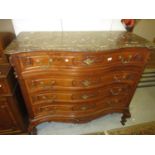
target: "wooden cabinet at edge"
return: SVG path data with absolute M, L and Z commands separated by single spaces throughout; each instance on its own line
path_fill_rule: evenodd
M 10 33 L 0 32 L 0 134 L 22 134 L 27 132 L 27 121 L 26 112 L 23 99 L 22 100 L 22 95 L 21 95 L 19 86 L 16 79 L 15 78 L 13 72 L 14 72 L 12 67 L 11 66 L 7 61 L 6 57 L 5 57 L 3 52 L 6 47 L 11 41 L 15 36 L 14 34 Z

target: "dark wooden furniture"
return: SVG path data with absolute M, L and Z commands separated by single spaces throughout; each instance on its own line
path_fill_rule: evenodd
M 33 131 L 36 125 L 42 122 L 49 121 L 55 121 L 81 123 L 87 122 L 100 116 L 115 112 L 123 113 L 121 123 L 124 124 L 127 118 L 131 116 L 129 110 L 129 105 L 137 85 L 149 56 L 149 46 L 152 47 L 147 41 L 133 34 L 124 32 L 29 32 L 25 33 L 21 33 L 12 43 L 5 52 L 10 57 L 10 61 L 16 72 L 16 76 L 20 84 L 25 101 L 29 114 L 29 131 Z
M 19 87 L 16 80 L 15 80 L 12 67 L 11 68 L 10 64 L 0 64 L 0 134 L 15 134 L 26 133 L 26 122 L 25 111 L 23 105 L 23 101 L 21 97 Z
M 19 86 L 16 79 L 15 80 L 13 68 L 11 66 L 7 61 L 8 60 L 4 57 L 3 52 L 4 48 L 8 45 L 11 40 L 13 35 L 12 35 L 9 33 L 0 33 L 0 38 L 1 56 L 3 57 L 0 57 L 0 134 L 18 134 L 25 133 L 27 132 L 26 125 L 26 112 L 24 108 L 24 105 L 21 93 L 20 92 Z

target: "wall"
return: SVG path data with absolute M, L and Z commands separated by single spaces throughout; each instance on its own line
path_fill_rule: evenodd
M 13 19 L 15 20 L 7 19 L 0 19 L 0 29 L 1 33 L 3 31 L 12 32 L 18 34 L 23 31 L 70 31 L 93 31 L 112 30 L 124 30 L 124 28 L 121 23 L 119 19 L 72 19 L 34 19 L 36 20 L 30 19 Z M 155 37 L 155 20 L 143 19 L 141 20 L 136 20 L 139 22 L 137 22 L 133 32 L 136 34 L 141 36 L 149 40 L 149 41 L 153 41 Z
M 12 21 L 11 19 L 0 19 L 0 32 L 10 32 L 15 33 Z
M 150 41 L 153 41 L 155 38 L 155 20 L 151 19 L 141 19 L 143 20 L 138 20 L 138 21 L 135 27 L 133 32 L 138 35 L 141 36 Z
M 8 19 L 0 19 L 0 31 L 7 31 L 12 32 L 18 34 L 23 31 L 94 31 L 113 30 L 124 30 L 124 28 L 121 23 L 120 20 L 121 19 L 34 19 L 12 19 L 14 20 Z M 155 37 L 155 20 L 143 19 L 141 20 L 136 20 L 136 25 L 133 32 L 136 34 L 141 36 L 149 40 L 149 41 L 153 41 Z
M 13 22 L 14 27 L 16 34 L 18 34 L 23 31 L 95 31 L 112 30 L 124 30 L 124 28 L 121 23 L 120 20 L 121 19 L 34 19 L 14 19 Z

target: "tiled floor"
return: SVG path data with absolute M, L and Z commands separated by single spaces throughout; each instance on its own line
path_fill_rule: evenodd
M 45 135 L 71 135 L 84 134 L 101 131 L 106 130 L 123 127 L 120 123 L 121 115 L 121 114 L 114 113 L 114 114 L 107 115 L 103 117 L 99 118 L 88 123 L 82 124 L 54 123 L 43 123 L 39 125 L 38 124 L 37 130 L 38 128 L 38 134 Z M 132 117 L 129 119 L 128 120 L 125 126 L 128 126 L 145 122 L 154 121 L 155 119 L 155 87 L 146 87 L 144 88 L 137 88 L 136 92 L 134 96 L 130 105 L 130 110 Z

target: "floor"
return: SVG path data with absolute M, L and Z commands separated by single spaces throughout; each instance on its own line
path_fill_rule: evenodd
M 86 134 L 94 132 L 98 132 L 111 129 L 123 127 L 120 123 L 121 115 L 122 114 L 115 113 L 114 114 L 110 114 L 100 118 L 94 120 L 88 123 L 82 124 L 61 123 L 57 123 L 53 122 L 49 123 L 43 123 L 37 126 L 39 136 L 40 135 L 73 135 Z M 130 105 L 130 110 L 132 117 L 127 121 L 125 126 L 129 126 L 145 122 L 154 121 L 155 121 L 155 87 L 146 87 L 144 88 L 137 88 L 137 89 Z

